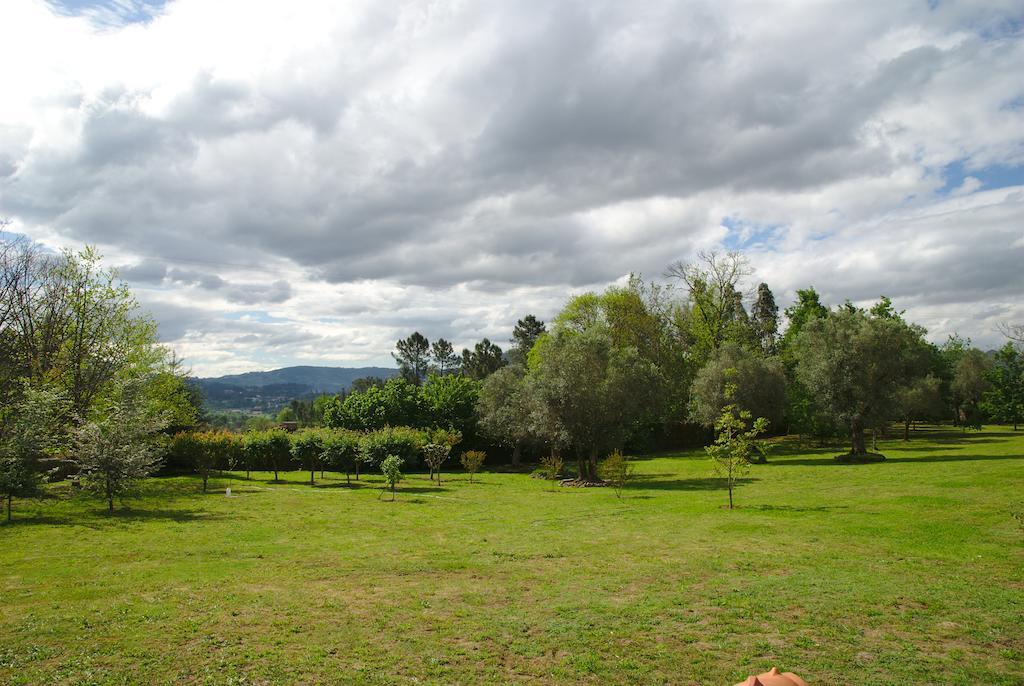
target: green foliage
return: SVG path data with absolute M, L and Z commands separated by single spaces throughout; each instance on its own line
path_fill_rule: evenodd
M 431 480 L 436 476 L 437 482 L 440 486 L 441 480 L 441 467 L 450 455 L 451 450 L 451 446 L 447 444 L 429 443 L 422 446 L 424 461 L 428 466 L 430 470 Z
M 388 455 L 380 462 L 381 470 L 386 482 L 387 486 L 391 491 L 393 501 L 395 497 L 396 486 L 402 480 L 403 476 L 401 469 L 403 465 L 403 460 L 396 455 Z
M 1019 350 L 1011 341 L 996 352 L 991 369 L 985 375 L 991 387 L 984 395 L 984 408 L 993 420 L 1013 425 L 1015 431 L 1024 419 L 1024 351 Z
M 391 354 L 398 364 L 403 379 L 413 385 L 420 385 L 427 375 L 430 364 L 430 345 L 428 339 L 418 332 L 415 332 L 407 338 L 396 342 L 396 351 Z
M 474 436 L 476 432 L 477 418 L 475 410 L 481 383 L 467 376 L 449 374 L 443 376 L 432 374 L 428 378 L 421 391 L 422 405 L 428 418 L 427 425 L 452 429 L 466 436 Z
M 168 425 L 163 415 L 153 412 L 143 403 L 143 386 L 139 381 L 121 382 L 115 391 L 93 412 L 94 418 L 80 426 L 75 435 L 74 454 L 79 466 L 81 483 L 86 491 L 102 496 L 107 500 L 109 512 L 114 510 L 113 498 L 123 496 L 139 480 L 151 474 L 159 467 L 166 446 L 156 435 Z
M 944 408 L 941 395 L 941 384 L 939 378 L 932 374 L 926 376 L 913 378 L 905 385 L 896 390 L 895 399 L 898 415 L 904 423 L 904 440 L 909 440 L 909 433 L 911 425 L 916 421 L 941 418 Z
M 318 468 L 322 469 L 324 462 L 324 432 L 318 429 L 308 428 L 297 431 L 290 436 L 291 445 L 290 452 L 293 459 L 305 470 L 310 472 L 310 483 L 313 484 L 315 479 L 315 472 Z
M 553 488 L 560 476 L 564 465 L 564 461 L 560 453 L 553 451 L 541 458 L 541 469 L 546 479 L 550 481 Z
M 426 432 L 408 427 L 386 427 L 381 429 L 364 433 L 360 438 L 360 452 L 363 462 L 378 468 L 388 455 L 395 455 L 402 459 L 403 463 L 410 466 L 415 466 L 420 463 L 421 448 L 428 442 Z
M 757 416 L 764 416 L 775 426 L 782 426 L 787 408 L 786 379 L 783 364 L 777 359 L 763 357 L 750 349 L 728 341 L 697 374 L 692 385 L 690 415 L 693 420 L 707 427 L 713 427 L 718 420 L 724 407 L 731 402 Z M 731 400 L 726 397 L 726 386 L 731 386 L 734 394 Z
M 241 436 L 218 430 L 197 432 L 178 432 L 172 439 L 169 453 L 177 464 L 191 464 L 202 479 L 204 493 L 207 489 L 209 477 L 214 470 L 231 469 L 241 464 L 243 445 Z
M 601 478 L 613 488 L 617 497 L 621 498 L 623 490 L 632 478 L 634 473 L 634 467 L 622 453 L 621 451 L 614 451 L 600 463 L 598 471 Z
M 324 463 L 339 471 L 344 471 L 346 475 L 346 480 L 350 482 L 350 474 L 354 472 L 358 481 L 360 463 L 362 462 L 362 454 L 360 450 L 360 436 L 357 432 L 341 429 L 324 429 L 322 440 L 323 451 L 322 458 Z
M 470 450 L 462 453 L 460 460 L 463 467 L 470 475 L 470 481 L 472 482 L 475 475 L 483 465 L 486 459 L 486 452 L 477 450 Z
M 244 439 L 247 477 L 249 471 L 258 469 L 263 470 L 274 471 L 274 481 L 279 481 L 279 472 L 284 470 L 288 467 L 291 456 L 291 447 L 288 433 L 279 429 L 269 429 L 271 430 L 247 432 Z
M 512 345 L 508 353 L 509 359 L 512 365 L 522 367 L 527 366 L 527 356 L 537 341 L 546 331 L 545 322 L 530 314 L 516 322 L 511 339 Z
M 274 420 L 279 423 L 292 422 L 297 421 L 296 414 L 293 408 L 288 406 L 281 409 L 277 414 Z
M 330 405 L 325 409 L 324 422 L 327 427 L 359 430 L 371 430 L 380 429 L 386 426 L 422 426 L 426 415 L 423 404 L 420 388 L 401 377 L 394 377 L 380 386 L 371 386 L 364 391 L 350 393 L 340 404 Z
M 486 379 L 480 387 L 476 411 L 484 435 L 497 444 L 512 449 L 512 465 L 518 465 L 523 446 L 531 442 L 536 442 L 529 386 L 525 383 L 526 371 L 518 365 L 511 365 L 497 371 Z
M 484 338 L 474 346 L 473 350 L 466 349 L 462 350 L 461 366 L 462 374 L 476 380 L 483 380 L 506 364 L 502 350 L 499 346 Z
M 461 359 L 454 351 L 452 343 L 443 338 L 438 338 L 431 346 L 431 352 L 430 356 L 432 360 L 431 371 L 439 375 L 447 375 L 458 371 L 460 365 Z
M 738 480 L 748 472 L 752 455 L 756 452 L 765 455 L 765 450 L 758 448 L 755 439 L 767 430 L 768 420 L 760 416 L 751 424 L 751 413 L 732 403 L 723 408 L 719 420 L 715 423 L 716 436 L 715 443 L 704 448 L 713 461 L 716 473 L 727 482 L 729 497 L 729 510 L 733 509 L 733 492 Z
M 6 500 L 7 520 L 11 521 L 13 497 L 23 498 L 39 496 L 44 469 L 43 461 L 66 447 L 69 439 L 67 428 L 63 421 L 68 412 L 68 401 L 62 390 L 54 388 L 34 388 L 25 381 L 15 402 L 0 409 L 0 499 Z

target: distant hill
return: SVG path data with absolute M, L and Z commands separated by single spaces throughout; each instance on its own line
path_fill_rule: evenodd
M 235 410 L 260 413 L 275 412 L 295 398 L 307 398 L 324 393 L 333 394 L 348 390 L 354 380 L 365 377 L 389 378 L 398 374 L 398 370 L 393 368 L 372 367 L 354 368 L 303 366 L 295 366 L 270 371 L 252 372 L 208 378 L 197 378 L 191 381 L 201 389 L 209 408 L 219 410 Z

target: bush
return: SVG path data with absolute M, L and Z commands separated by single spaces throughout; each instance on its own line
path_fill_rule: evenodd
M 324 437 L 323 432 L 318 429 L 304 429 L 291 435 L 290 446 L 290 454 L 304 469 L 310 471 L 310 484 L 314 484 L 315 470 L 323 465 Z
M 440 469 L 444 461 L 450 456 L 451 447 L 445 444 L 429 443 L 422 448 L 425 461 L 429 468 L 432 481 L 436 473 L 439 486 L 441 482 Z
M 277 429 L 253 432 L 246 433 L 244 441 L 247 477 L 250 470 L 261 469 L 274 472 L 274 481 L 279 480 L 279 471 L 286 469 L 289 464 L 291 456 L 291 447 L 288 435 L 285 431 Z
M 387 456 L 394 455 L 400 458 L 404 465 L 414 466 L 420 464 L 420 449 L 427 443 L 426 436 L 423 431 L 407 427 L 385 427 L 385 428 L 365 433 L 360 438 L 360 451 L 363 461 L 378 468 Z
M 621 497 L 621 492 L 633 475 L 633 467 L 623 455 L 620 451 L 615 451 L 600 463 L 599 471 L 600 477 L 611 485 L 615 491 L 617 497 Z
M 357 481 L 359 477 L 359 467 L 362 461 L 362 455 L 360 451 L 360 433 L 342 429 L 325 429 L 323 433 L 323 448 L 322 459 L 324 463 L 339 471 L 345 471 L 347 482 L 350 482 L 350 475 L 354 470 Z
M 395 455 L 387 455 L 381 463 L 381 470 L 385 477 L 386 482 L 392 493 L 392 500 L 395 500 L 395 492 L 397 483 L 403 478 L 400 469 L 403 464 L 403 460 Z
M 470 450 L 463 453 L 460 460 L 462 465 L 470 475 L 470 482 L 472 482 L 475 474 L 483 464 L 486 458 L 486 453 L 482 451 Z

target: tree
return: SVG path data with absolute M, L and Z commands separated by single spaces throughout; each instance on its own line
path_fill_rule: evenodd
M 812 286 L 808 289 L 797 289 L 797 301 L 785 310 L 788 325 L 782 339 L 781 348 L 785 351 L 793 350 L 797 339 L 805 327 L 811 322 L 828 316 L 828 309 L 821 303 L 819 294 Z
M 476 344 L 473 350 L 464 349 L 462 353 L 462 373 L 476 380 L 482 380 L 506 364 L 500 347 L 485 338 Z
M 774 355 L 777 350 L 779 325 L 778 316 L 778 308 L 772 292 L 766 283 L 761 283 L 758 287 L 756 300 L 751 310 L 751 323 L 754 333 L 763 355 L 768 356 Z
M 510 341 L 512 345 L 509 351 L 509 359 L 512 364 L 525 367 L 527 363 L 528 354 L 538 339 L 546 332 L 545 323 L 531 313 L 516 322 Z
M 913 423 L 927 418 L 941 416 L 943 410 L 940 389 L 940 380 L 933 373 L 926 376 L 914 378 L 906 385 L 897 389 L 895 401 L 898 411 L 898 415 L 904 423 L 904 441 L 909 441 L 910 428 Z
M 484 380 L 480 387 L 476 411 L 483 433 L 497 444 L 507 447 L 512 451 L 512 465 L 518 466 L 521 460 L 522 450 L 535 434 L 535 429 L 531 414 L 532 410 L 525 370 L 517 365 L 510 365 L 499 370 Z
M 617 497 L 621 498 L 623 489 L 631 479 L 634 473 L 633 466 L 621 452 L 617 450 L 612 452 L 609 456 L 602 461 L 599 467 L 599 474 L 604 481 L 611 485 L 614 490 Z
M 1024 419 L 1024 352 L 1019 351 L 1012 342 L 1007 342 L 994 356 L 993 365 L 986 377 L 991 386 L 984 396 L 984 406 L 993 420 L 1013 425 L 1014 432 Z
M 920 358 L 925 353 L 924 330 L 896 318 L 872 316 L 862 310 L 851 307 L 842 307 L 829 313 L 827 317 L 810 321 L 804 327 L 796 343 L 797 377 L 810 393 L 815 404 L 832 418 L 848 427 L 851 439 L 851 456 L 862 456 L 867 454 L 863 431 L 890 419 L 895 413 L 895 392 L 920 370 Z
M 296 413 L 292 407 L 286 406 L 279 411 L 276 416 L 276 422 L 279 423 L 293 422 L 297 421 Z
M 326 429 L 323 435 L 323 461 L 341 471 L 345 471 L 347 484 L 351 483 L 350 475 L 354 470 L 358 479 L 358 469 L 362 456 L 360 450 L 359 434 L 342 429 Z
M 955 363 L 951 385 L 951 394 L 953 401 L 956 420 L 964 429 L 968 427 L 981 428 L 981 405 L 984 397 L 991 387 L 989 372 L 993 362 L 981 351 L 974 347 L 963 351 Z
M 17 402 L 0 410 L 0 498 L 6 500 L 7 522 L 12 520 L 12 499 L 39 496 L 43 473 L 42 462 L 54 452 L 65 446 L 68 438 L 63 419 L 66 415 L 68 402 L 62 391 L 52 388 L 34 388 L 25 381 Z
M 473 477 L 483 464 L 486 458 L 486 453 L 482 451 L 474 450 L 462 452 L 460 460 L 463 467 L 470 475 L 470 482 L 473 482 Z
M 544 473 L 544 477 L 551 482 L 553 488 L 561 473 L 564 463 L 563 459 L 560 454 L 553 451 L 549 454 L 541 458 L 541 467 Z
M 594 326 L 579 333 L 567 331 L 550 337 L 550 341 L 544 345 L 535 370 L 531 370 L 530 381 L 536 402 L 542 406 L 541 412 L 576 450 L 580 480 L 598 482 L 597 461 L 599 453 L 620 447 L 634 422 L 641 417 L 654 400 L 652 390 L 659 385 L 659 374 L 656 366 L 642 359 L 634 347 L 616 348 L 605 327 Z
M 387 426 L 422 426 L 425 413 L 421 388 L 408 381 L 403 377 L 394 377 L 386 381 L 383 386 L 372 386 L 364 392 L 354 392 L 345 397 L 343 401 L 328 406 L 324 412 L 324 424 L 329 427 L 362 430 L 378 429 Z
M 156 435 L 168 425 L 166 419 L 143 402 L 143 387 L 138 380 L 120 383 L 113 396 L 105 400 L 95 418 L 83 424 L 75 434 L 74 451 L 80 470 L 80 479 L 85 490 L 100 495 L 106 499 L 110 513 L 114 511 L 114 498 L 123 496 L 137 481 L 153 473 L 160 465 L 164 447 Z
M 403 463 L 402 459 L 394 455 L 388 455 L 381 463 L 381 469 L 384 476 L 387 488 L 390 488 L 393 502 L 395 500 L 396 488 L 397 484 L 403 477 L 401 469 Z
M 460 357 L 454 351 L 452 344 L 444 338 L 439 338 L 431 345 L 431 356 L 433 363 L 430 370 L 439 375 L 447 375 L 458 371 L 460 362 Z
M 742 340 L 750 337 L 749 322 L 741 300 L 741 288 L 743 280 L 753 273 L 745 256 L 738 252 L 730 252 L 723 255 L 713 252 L 700 252 L 696 262 L 686 263 L 679 261 L 668 266 L 666 275 L 679 280 L 686 289 L 688 297 L 688 332 L 692 337 L 696 354 L 701 359 L 705 359 L 718 349 L 726 340 Z
M 450 455 L 451 446 L 443 443 L 428 443 L 422 447 L 425 463 L 429 466 L 431 479 L 436 475 L 438 485 L 441 485 L 441 477 L 440 468 Z
M 717 436 L 714 443 L 704 448 L 713 461 L 716 473 L 726 480 L 729 497 L 729 510 L 734 509 L 733 492 L 739 480 L 748 472 L 752 454 L 757 450 L 755 439 L 767 430 L 768 423 L 765 418 L 759 417 L 751 423 L 751 414 L 733 403 L 724 407 L 715 427 Z
M 398 363 L 400 371 L 403 378 L 410 383 L 417 386 L 425 379 L 429 369 L 430 355 L 430 345 L 428 339 L 418 332 L 415 332 L 407 338 L 397 341 L 396 346 L 397 352 L 391 354 Z
M 274 472 L 274 482 L 279 481 L 279 471 L 283 470 L 290 458 L 291 454 L 289 438 L 285 431 L 278 429 L 265 430 L 267 431 L 250 432 L 246 434 L 244 444 L 247 455 L 247 479 L 248 477 L 248 467 L 255 468 L 260 467 Z
M 290 452 L 292 457 L 306 470 L 310 471 L 310 485 L 315 484 L 315 471 L 322 465 L 324 449 L 324 437 L 322 431 L 315 429 L 304 429 L 292 434 Z
M 723 408 L 729 404 L 734 404 L 756 416 L 763 416 L 774 426 L 781 426 L 787 409 L 786 378 L 783 364 L 777 359 L 767 359 L 735 343 L 727 342 L 697 374 L 692 385 L 690 415 L 693 420 L 707 427 L 713 427 L 721 416 Z M 733 398 L 727 398 L 726 388 L 733 388 Z
M 477 416 L 475 410 L 481 383 L 467 376 L 450 374 L 442 376 L 433 374 L 428 377 L 420 392 L 422 407 L 427 419 L 424 424 L 437 427 L 444 427 L 457 430 L 464 435 L 473 436 L 476 432 Z

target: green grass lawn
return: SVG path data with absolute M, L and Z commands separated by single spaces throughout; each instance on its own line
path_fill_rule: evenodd
M 881 444 L 887 463 L 837 466 L 830 450 L 780 450 L 768 465 L 756 465 L 737 493 L 738 511 L 721 509 L 727 496 L 702 451 L 637 459 L 637 478 L 619 500 L 611 489 L 558 489 L 524 474 L 482 473 L 472 485 L 463 474 L 452 474 L 438 487 L 417 473 L 403 482 L 396 503 L 378 500 L 380 477 L 373 474 L 351 489 L 334 473 L 310 488 L 307 473 L 289 473 L 285 483 L 271 484 L 266 473 L 213 480 L 216 491 L 203 495 L 197 478 L 153 479 L 113 517 L 102 502 L 69 497 L 64 488 L 43 503 L 15 502 L 15 522 L 0 528 L 3 555 L 0 576 L 0 682 L 16 684 L 516 683 L 731 684 L 776 664 L 818 684 L 1024 684 L 1024 527 L 1024 434 L 996 428 L 981 433 L 935 432 Z

